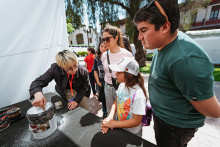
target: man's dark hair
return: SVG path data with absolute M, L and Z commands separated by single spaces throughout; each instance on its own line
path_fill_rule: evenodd
M 150 7 L 146 9 L 145 7 L 142 8 L 138 10 L 138 11 L 135 15 L 133 20 L 136 25 L 140 22 L 146 21 L 150 23 L 155 25 L 155 30 L 159 30 L 160 27 L 166 22 L 166 18 L 160 11 L 155 4 L 154 2 Z M 177 29 L 179 26 L 180 17 L 180 13 L 179 9 L 178 0 L 157 0 L 160 4 L 164 10 L 168 17 L 168 20 L 171 24 L 171 33 L 174 33 Z

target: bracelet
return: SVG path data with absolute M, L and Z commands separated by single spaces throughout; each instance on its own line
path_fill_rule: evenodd
M 71 102 L 75 100 L 74 96 L 73 98 L 68 101 Z

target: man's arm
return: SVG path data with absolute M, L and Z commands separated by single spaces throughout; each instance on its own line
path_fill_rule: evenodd
M 219 118 L 220 116 L 220 105 L 215 95 L 214 96 L 208 99 L 200 101 L 194 101 L 190 100 L 191 103 L 197 111 L 206 116 L 215 118 Z

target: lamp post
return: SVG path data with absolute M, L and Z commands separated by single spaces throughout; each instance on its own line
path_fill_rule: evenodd
M 83 29 L 83 31 L 87 33 L 88 46 L 89 48 L 89 38 L 88 34 L 91 33 L 91 28 L 93 27 L 89 26 L 89 30 L 88 28 L 87 30 L 85 25 L 82 25 Z

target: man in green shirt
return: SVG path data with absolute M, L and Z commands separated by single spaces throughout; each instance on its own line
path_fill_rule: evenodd
M 194 135 L 198 128 L 204 125 L 205 117 L 206 116 L 217 118 L 220 117 L 220 105 L 214 94 L 213 83 L 213 78 L 212 74 L 214 67 L 205 51 L 195 42 L 188 36 L 182 32 L 178 31 L 180 15 L 179 11 L 178 0 L 148 0 L 148 4 L 137 12 L 134 18 L 134 21 L 139 31 L 139 38 L 146 49 L 156 49 L 156 51 L 151 66 L 151 71 L 149 79 L 149 98 L 154 111 L 154 127 L 156 140 L 158 146 L 171 147 L 180 147 L 187 146 L 188 143 Z

